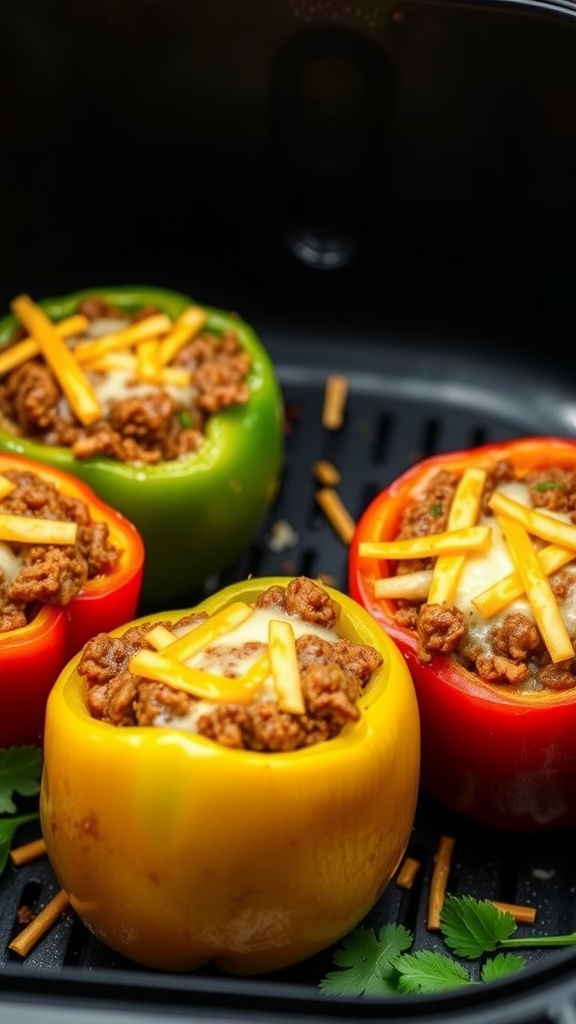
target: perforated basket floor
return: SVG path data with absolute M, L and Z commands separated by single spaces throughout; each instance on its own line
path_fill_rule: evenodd
M 340 496 L 354 519 L 379 489 L 416 459 L 436 452 L 532 433 L 572 435 L 576 430 L 576 402 L 569 383 L 550 366 L 547 379 L 495 357 L 483 360 L 453 347 L 374 338 L 339 345 L 338 339 L 262 331 L 276 364 L 285 397 L 287 416 L 287 461 L 281 490 L 264 526 L 239 563 L 205 585 L 208 591 L 249 575 L 303 574 L 328 578 L 337 588 L 346 590 L 347 549 L 317 505 L 313 463 L 328 458 L 341 472 Z M 70 1019 L 84 1023 L 156 1020 L 185 1016 L 193 1020 L 244 1021 L 332 1020 L 457 1021 L 472 1024 L 568 1024 L 576 1019 L 576 951 L 554 949 L 527 954 L 528 967 L 511 981 L 477 985 L 442 996 L 352 1000 L 330 998 L 319 992 L 319 981 L 333 966 L 333 949 L 289 970 L 261 978 L 237 979 L 209 970 L 174 976 L 141 969 L 108 950 L 89 934 L 72 911 L 67 912 L 24 960 L 7 948 L 18 928 L 19 907 L 40 908 L 58 888 L 46 858 L 21 868 L 9 867 L 0 881 L 0 1014 L 3 1024 Z M 427 929 L 428 887 L 439 836 L 450 835 L 455 841 L 448 891 L 535 907 L 536 923 L 518 926 L 536 935 L 576 931 L 576 881 L 575 836 L 571 830 L 528 838 L 494 832 L 453 816 L 422 796 L 409 851 L 423 866 L 409 892 L 392 883 L 364 924 L 378 928 L 386 922 L 400 922 L 414 932 L 419 948 L 437 948 L 437 935 Z M 333 373 L 345 374 L 349 386 L 342 428 L 330 431 L 321 426 L 326 379 Z

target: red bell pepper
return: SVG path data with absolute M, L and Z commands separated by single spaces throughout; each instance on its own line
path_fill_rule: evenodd
M 133 618 L 140 598 L 144 563 L 144 545 L 139 533 L 130 521 L 100 499 L 86 484 L 66 472 L 17 455 L 0 454 L 0 474 L 10 470 L 27 471 L 55 485 L 62 494 L 78 499 L 87 505 L 92 521 L 107 523 L 111 543 L 121 551 L 120 561 L 114 572 L 88 580 L 78 595 L 64 607 L 45 603 L 34 618 L 24 626 L 0 633 L 0 747 L 28 744 L 41 745 L 43 738 L 45 706 L 49 691 L 66 662 L 79 651 L 86 641 L 99 632 L 106 632 Z
M 553 437 L 531 437 L 433 456 L 416 464 L 382 490 L 361 515 L 349 551 L 349 590 L 395 641 L 405 657 L 415 684 L 420 711 L 422 735 L 421 787 L 439 802 L 484 824 L 514 831 L 538 831 L 576 823 L 576 689 L 548 690 L 523 695 L 513 687 L 491 685 L 447 655 L 436 652 L 426 664 L 419 659 L 417 632 L 394 619 L 397 601 L 375 596 L 375 581 L 392 573 L 390 564 L 381 558 L 360 556 L 360 545 L 367 541 L 389 541 L 396 538 L 402 513 L 439 469 L 451 470 L 460 476 L 468 466 L 489 471 L 499 460 L 509 460 L 522 476 L 532 470 L 556 467 L 576 471 L 576 440 Z

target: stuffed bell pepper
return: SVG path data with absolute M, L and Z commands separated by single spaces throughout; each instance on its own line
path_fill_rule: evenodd
M 189 971 L 211 961 L 228 973 L 247 975 L 272 971 L 302 960 L 340 939 L 370 910 L 396 870 L 411 833 L 418 789 L 419 725 L 415 693 L 404 659 L 380 627 L 349 597 L 304 577 L 253 579 L 227 587 L 189 611 L 155 614 L 93 638 L 62 672 L 49 698 L 40 809 L 43 834 L 52 866 L 74 909 L 99 939 L 135 962 L 166 971 Z
M 281 396 L 271 361 L 253 330 L 237 316 L 200 306 L 187 296 L 156 287 L 97 288 L 39 302 L 20 294 L 11 304 L 11 313 L 0 322 L 0 450 L 16 452 L 66 469 L 85 481 L 106 501 L 135 524 L 147 547 L 142 599 L 147 607 L 160 607 L 199 591 L 204 580 L 232 563 L 246 547 L 263 520 L 278 487 L 283 455 L 283 413 Z
M 19 456 L 0 453 L 0 720 L 0 747 L 28 744 L 41 745 L 46 702 L 49 691 L 63 667 L 94 633 L 114 628 L 136 614 L 141 587 L 144 561 L 143 543 L 133 524 L 97 497 L 87 485 L 63 471 Z
M 360 518 L 351 546 L 349 589 L 404 652 L 416 686 L 422 725 L 422 786 L 437 800 L 488 825 L 515 831 L 543 830 L 576 822 L 576 440 L 553 437 L 529 437 L 431 457 L 413 466 L 381 492 Z

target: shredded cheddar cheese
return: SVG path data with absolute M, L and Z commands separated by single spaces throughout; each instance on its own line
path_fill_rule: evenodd
M 173 633 L 160 623 L 146 633 L 146 640 L 158 651 L 162 650 L 174 642 L 177 638 L 174 633 Z
M 0 500 L 7 496 L 9 494 L 16 488 L 16 484 L 10 480 L 4 475 L 0 473 Z
M 301 684 L 296 651 L 294 632 L 290 623 L 285 620 L 271 619 L 269 625 L 268 641 L 270 663 L 278 704 L 281 710 L 291 714 L 302 715 L 305 711 L 305 707 Z
M 374 593 L 377 598 L 383 598 L 413 600 L 427 600 L 433 573 L 432 568 L 409 573 L 381 578 L 374 581 Z
M 153 314 L 122 329 L 105 335 L 92 341 L 81 342 L 74 348 L 74 355 L 79 364 L 88 365 L 107 354 L 135 346 L 140 342 L 166 334 L 172 328 L 172 322 L 166 314 Z
M 161 365 L 168 365 L 183 347 L 199 332 L 206 322 L 207 318 L 207 312 L 198 306 L 191 306 L 186 308 L 178 318 L 172 328 L 162 340 L 160 344 L 159 360 Z
M 40 351 L 40 346 L 34 337 L 27 337 L 13 344 L 0 353 L 0 376 L 38 355 Z M 75 314 L 54 324 L 54 328 L 59 336 L 63 339 L 81 335 L 86 329 L 89 323 L 88 318 L 81 314 Z
M 524 595 L 524 587 L 520 573 L 514 571 L 493 584 L 476 597 L 472 599 L 472 603 L 479 613 L 487 618 L 496 614 L 516 599 Z M 551 544 L 535 553 L 543 571 L 549 576 L 576 558 L 576 551 L 562 548 Z
M 34 544 L 57 545 L 75 545 L 78 527 L 75 522 L 18 515 L 0 512 L 0 540 L 5 542 Z
M 12 301 L 11 308 L 13 312 L 37 343 L 40 351 L 53 372 L 78 419 L 85 425 L 89 425 L 101 418 L 101 410 L 96 394 L 75 358 L 43 310 L 26 295 L 20 295 Z
M 468 468 L 463 473 L 458 483 L 450 509 L 447 526 L 449 532 L 474 526 L 478 518 L 487 472 L 478 468 Z M 432 604 L 453 603 L 459 577 L 466 558 L 466 554 L 446 554 L 440 556 L 435 562 L 427 601 Z
M 152 338 L 139 342 L 136 346 L 136 376 L 138 380 L 146 382 L 155 383 L 159 382 L 161 368 L 160 361 L 160 344 L 158 338 Z
M 554 663 L 574 658 L 574 648 L 546 575 L 538 559 L 528 532 L 521 523 L 499 516 L 498 520 L 517 570 L 520 576 L 537 625 L 551 658 Z
M 531 534 L 545 541 L 576 550 L 576 526 L 560 520 L 556 517 L 528 507 L 504 494 L 495 491 L 488 504 L 495 514 L 500 514 L 508 519 L 521 524 Z
M 203 621 L 188 632 L 174 641 L 170 646 L 165 648 L 164 652 L 171 658 L 181 662 L 185 661 L 228 632 L 232 630 L 243 622 L 253 613 L 253 609 L 244 602 L 238 601 L 228 606 L 210 618 Z
M 129 663 L 130 672 L 186 692 L 198 698 L 213 702 L 229 701 L 234 703 L 249 704 L 262 683 L 252 680 L 247 681 L 241 676 L 232 678 L 211 673 L 182 663 L 164 653 L 158 653 L 154 651 L 143 650 L 136 653 Z
M 490 526 L 474 526 L 465 528 L 420 536 L 401 540 L 366 542 L 359 543 L 359 557 L 379 558 L 399 560 L 416 558 L 433 557 L 442 553 L 454 553 L 485 548 L 489 544 L 491 533 Z

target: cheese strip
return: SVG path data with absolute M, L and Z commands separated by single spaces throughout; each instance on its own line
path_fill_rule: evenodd
M 556 517 L 528 507 L 504 494 L 495 491 L 489 502 L 489 506 L 494 512 L 522 525 L 531 534 L 543 540 L 564 547 L 576 550 L 576 526 L 561 520 Z
M 165 334 L 171 329 L 172 322 L 166 314 L 154 314 L 118 331 L 112 332 L 92 341 L 82 342 L 75 347 L 74 354 L 78 362 L 82 365 L 87 365 L 109 353 L 132 347 L 142 341 Z
M 138 343 L 136 347 L 136 376 L 138 380 L 145 382 L 158 383 L 161 369 L 159 355 L 160 355 L 159 342 L 157 338 L 153 338 Z
M 35 338 L 27 337 L 13 344 L 0 353 L 0 376 L 6 374 L 17 366 L 37 356 L 40 352 L 40 348 Z M 88 318 L 81 314 L 75 314 L 54 324 L 55 330 L 62 339 L 84 334 L 89 322 Z
M 487 472 L 479 468 L 470 467 L 466 469 L 460 478 L 450 508 L 447 524 L 448 531 L 474 526 L 477 521 Z M 439 557 L 434 565 L 433 574 L 427 601 L 431 604 L 453 603 L 459 578 L 466 559 L 466 554 L 446 554 Z
M 191 306 L 186 308 L 176 321 L 173 327 L 160 343 L 160 364 L 165 366 L 171 362 L 177 354 L 203 327 L 207 319 L 208 313 L 198 306 Z
M 528 533 L 523 525 L 502 516 L 497 518 L 509 548 L 512 559 L 520 576 L 537 625 L 552 661 L 555 663 L 574 658 L 574 648 L 548 580 L 540 564 Z
M 252 608 L 244 602 L 238 601 L 228 606 L 179 637 L 170 646 L 165 648 L 164 652 L 170 657 L 178 661 L 185 661 L 202 650 L 217 639 L 229 632 L 246 620 L 253 612 Z
M 433 573 L 431 569 L 377 579 L 374 583 L 374 593 L 376 598 L 384 598 L 414 600 L 425 600 L 428 595 Z
M 75 545 L 78 528 L 76 522 L 40 518 L 4 513 L 0 513 L 0 541 L 19 543 L 55 545 Z
M 306 709 L 303 696 L 298 665 L 294 632 L 290 623 L 285 620 L 271 619 L 269 623 L 268 638 L 270 664 L 278 705 L 281 710 L 290 714 L 303 715 Z
M 21 295 L 12 301 L 11 306 L 12 311 L 37 342 L 41 353 L 57 379 L 75 415 L 86 426 L 101 418 L 101 410 L 96 394 L 68 347 L 42 309 L 33 302 L 29 296 Z
M 146 633 L 146 639 L 158 652 L 171 644 L 177 639 L 176 635 L 166 628 L 165 626 L 158 624 Z
M 485 548 L 489 544 L 491 532 L 490 528 L 486 526 L 474 526 L 457 530 L 425 535 L 401 540 L 370 542 L 360 542 L 359 547 L 359 556 L 373 558 L 388 558 L 398 560 L 417 558 L 432 557 L 444 553 L 452 553 Z
M 142 650 L 130 660 L 128 667 L 133 674 L 167 685 L 171 688 L 184 691 L 200 699 L 217 702 L 227 702 L 245 704 L 250 703 L 260 686 L 259 683 L 246 683 L 242 677 L 231 678 L 207 672 L 184 664 L 169 657 L 164 653 Z
M 524 594 L 524 586 L 519 573 L 515 571 L 497 581 L 476 597 L 472 599 L 472 603 L 480 614 L 487 618 L 499 612 L 513 601 Z M 539 562 L 544 573 L 549 576 L 576 558 L 576 551 L 563 548 L 553 545 L 549 545 L 536 553 Z
M 3 474 L 0 474 L 0 500 L 4 498 L 16 488 L 16 484 Z

